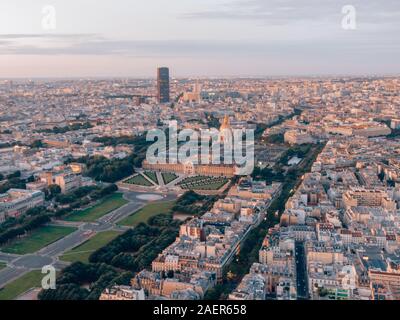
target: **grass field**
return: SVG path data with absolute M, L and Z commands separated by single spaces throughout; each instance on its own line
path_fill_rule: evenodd
M 229 180 L 225 180 L 221 181 L 218 181 L 210 183 L 209 183 L 203 185 L 199 185 L 193 188 L 195 190 L 218 190 L 225 185 L 228 181 Z M 191 189 L 190 187 L 187 189 Z M 184 187 L 183 189 L 185 189 Z
M 153 171 L 146 171 L 145 173 L 144 171 L 144 175 L 145 175 L 156 184 L 158 185 L 159 183 L 158 184 L 158 179 L 156 173 Z
M 143 175 L 139 174 L 135 176 L 128 179 L 124 180 L 124 183 L 129 184 L 137 185 L 141 186 L 145 186 L 149 187 L 154 185 L 146 179 Z
M 164 182 L 164 184 L 168 184 L 178 178 L 177 174 L 171 173 L 166 172 L 168 173 L 163 173 L 161 174 Z
M 0 289 L 0 300 L 12 300 L 16 298 L 27 291 L 32 288 L 39 287 L 41 286 L 41 281 L 45 274 L 42 274 L 40 270 L 36 270 L 27 273 L 19 278 L 6 285 L 5 287 Z
M 188 177 L 183 180 L 178 184 L 182 189 L 189 190 L 218 190 L 228 182 L 229 180 L 223 177 L 217 177 L 199 176 L 196 176 L 192 177 Z
M 78 262 L 88 263 L 88 260 L 91 253 L 104 246 L 119 235 L 122 233 L 115 231 L 106 231 L 97 234 L 82 244 L 63 254 L 60 258 L 60 260 L 71 262 Z
M 187 177 L 180 182 L 179 184 L 184 184 L 195 183 L 206 180 L 208 180 L 212 177 L 206 176 L 195 176 L 191 177 Z
M 0 270 L 5 268 L 6 266 L 6 264 L 2 262 L 0 262 Z
M 124 226 L 135 226 L 141 222 L 147 222 L 149 218 L 156 215 L 169 213 L 176 201 L 169 201 L 167 202 L 159 202 L 151 203 L 147 205 L 143 208 L 137 211 L 117 224 Z
M 76 211 L 66 216 L 65 220 L 75 222 L 79 221 L 86 222 L 92 222 L 116 209 L 117 209 L 129 202 L 126 201 L 121 193 L 115 193 L 103 199 L 101 202 L 94 206 L 81 211 Z
M 24 254 L 33 253 L 50 244 L 62 238 L 75 231 L 77 229 L 72 227 L 50 226 L 43 226 L 31 232 L 28 236 L 23 238 L 17 239 L 1 247 L 0 250 L 7 253 L 20 254 Z

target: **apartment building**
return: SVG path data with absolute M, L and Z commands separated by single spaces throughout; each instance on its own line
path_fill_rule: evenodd
M 45 196 L 43 192 L 39 191 L 33 191 L 21 189 L 10 189 L 5 193 L 0 195 L 0 221 L 4 221 L 5 217 L 17 217 L 32 208 L 43 205 Z

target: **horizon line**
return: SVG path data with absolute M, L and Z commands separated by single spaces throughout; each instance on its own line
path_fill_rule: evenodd
M 170 79 L 205 79 L 284 79 L 291 78 L 295 79 L 304 78 L 372 78 L 381 78 L 400 77 L 400 73 L 382 73 L 348 74 L 330 74 L 323 74 L 283 75 L 285 74 L 279 75 L 201 75 L 181 76 L 179 75 L 170 77 Z M 83 76 L 76 75 L 78 76 L 10 76 L 8 77 L 0 76 L 0 81 L 15 80 L 87 80 L 109 80 L 113 79 L 136 80 L 155 80 L 157 76 L 146 76 L 142 75 L 136 76 L 117 76 L 119 75 L 111 76 Z

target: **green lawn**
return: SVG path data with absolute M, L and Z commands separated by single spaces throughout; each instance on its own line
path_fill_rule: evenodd
M 0 300 L 12 300 L 16 298 L 20 295 L 33 288 L 41 287 L 41 281 L 45 274 L 42 274 L 40 270 L 36 270 L 27 273 L 15 280 L 8 284 L 4 287 L 0 289 Z
M 166 172 L 161 174 L 164 182 L 164 184 L 168 184 L 178 178 L 177 174 L 171 173 Z
M 183 180 L 178 184 L 182 189 L 189 190 L 218 190 L 228 182 L 229 180 L 223 177 L 216 177 L 200 176 L 196 176 L 194 177 L 190 177 L 186 178 Z
M 159 202 L 151 203 L 147 205 L 121 221 L 117 224 L 124 226 L 135 226 L 141 222 L 147 222 L 149 218 L 156 215 L 169 213 L 176 201 L 168 201 L 166 202 Z
M 218 190 L 228 182 L 228 180 L 223 180 L 225 181 L 218 181 L 210 183 L 202 184 L 192 188 L 195 190 Z M 185 189 L 184 187 L 183 189 Z M 188 189 L 190 189 L 189 187 Z
M 0 262 L 0 270 L 6 267 L 6 264 L 2 262 Z
M 195 176 L 191 177 L 187 177 L 180 182 L 179 184 L 186 184 L 199 182 L 204 180 L 208 180 L 213 177 L 207 176 Z
M 125 180 L 124 179 L 124 183 L 129 184 L 137 185 L 141 186 L 145 186 L 149 187 L 154 185 L 146 179 L 143 175 L 139 174 L 135 176 Z
M 1 247 L 0 250 L 7 253 L 20 254 L 24 254 L 33 253 L 50 244 L 62 238 L 75 231 L 77 229 L 73 227 L 49 226 L 43 226 L 33 231 L 27 236 L 23 238 L 17 239 Z
M 105 215 L 115 210 L 129 202 L 122 198 L 124 197 L 122 193 L 115 193 L 103 199 L 101 202 L 94 206 L 80 211 L 75 211 L 70 214 L 66 216 L 65 220 L 75 222 L 79 221 L 86 222 L 92 222 Z
M 145 175 L 156 184 L 158 185 L 158 179 L 156 173 L 153 171 L 147 171 L 143 173 L 145 174 L 143 175 Z
M 106 231 L 97 234 L 82 244 L 63 254 L 60 258 L 60 260 L 71 262 L 78 262 L 88 263 L 88 260 L 91 253 L 104 246 L 119 235 L 120 235 L 120 232 L 114 231 Z
M 11 282 L 0 289 L 0 300 L 12 300 L 18 298 L 22 294 L 33 288 L 42 288 L 42 279 L 47 275 L 42 273 L 40 270 L 34 270 L 27 273 Z

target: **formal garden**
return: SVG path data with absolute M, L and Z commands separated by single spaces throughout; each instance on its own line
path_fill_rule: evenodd
M 194 176 L 192 177 L 188 177 L 184 179 L 180 182 L 178 184 L 182 189 L 187 190 L 218 190 L 224 186 L 229 180 L 227 178 L 223 177 L 201 176 Z
M 127 179 L 123 181 L 123 183 L 128 184 L 142 186 L 149 187 L 153 186 L 153 184 L 141 174 L 138 174 L 134 176 Z
M 161 173 L 165 186 L 166 185 L 170 183 L 178 178 L 178 175 L 174 174 L 176 173 L 164 172 L 166 173 Z
M 143 174 L 157 185 L 159 184 L 156 172 L 152 171 L 145 171 Z

